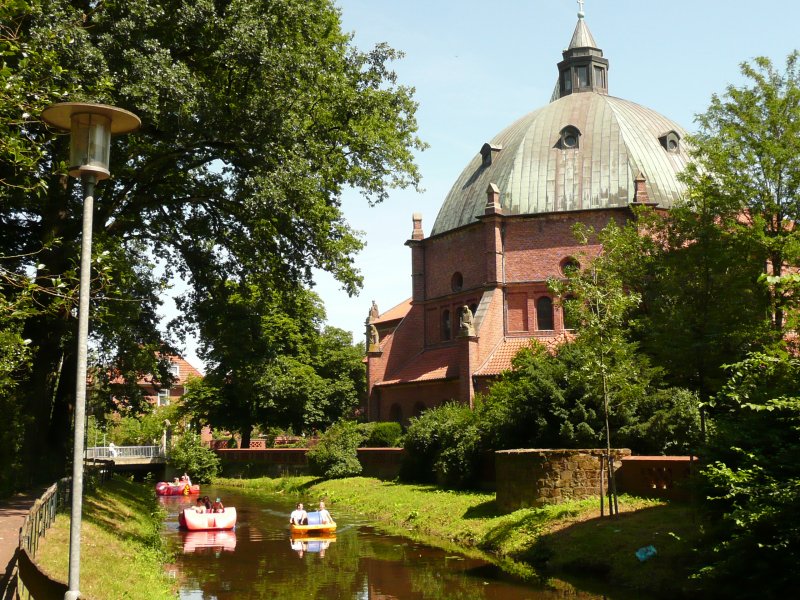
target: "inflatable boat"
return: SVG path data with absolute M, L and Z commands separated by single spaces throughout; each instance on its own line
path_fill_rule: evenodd
M 183 511 L 179 518 L 179 525 L 184 528 L 193 531 L 224 530 L 233 529 L 236 524 L 237 518 L 236 509 L 232 507 L 226 507 L 222 513 L 209 512 L 201 513 L 196 512 L 193 508 L 188 508 Z
M 191 495 L 198 495 L 200 492 L 200 485 L 190 485 L 186 483 L 178 483 L 178 484 L 166 482 L 158 482 L 155 487 L 156 493 L 161 496 L 178 496 L 182 495 L 186 496 Z
M 315 511 L 307 513 L 308 519 L 308 524 L 302 525 L 290 524 L 291 533 L 293 538 L 297 538 L 308 537 L 312 535 L 323 535 L 327 534 L 330 535 L 335 534 L 337 525 L 332 521 L 328 523 L 321 523 L 319 512 Z

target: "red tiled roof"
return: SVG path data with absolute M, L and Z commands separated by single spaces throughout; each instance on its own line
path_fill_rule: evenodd
M 553 334 L 553 335 L 529 337 L 507 337 L 502 340 L 493 351 L 487 360 L 475 371 L 474 375 L 479 376 L 495 376 L 511 369 L 513 359 L 520 350 L 528 346 L 534 341 L 541 343 L 550 349 L 561 344 L 566 340 L 564 334 Z
M 377 383 L 376 385 L 384 385 L 425 381 L 440 380 L 458 377 L 459 372 L 458 365 L 458 356 L 459 348 L 455 346 L 444 347 L 425 351 L 418 354 L 391 376 L 383 381 Z
M 411 308 L 411 298 L 404 301 L 380 315 L 378 318 L 373 321 L 374 324 L 387 322 L 397 320 L 404 318 Z

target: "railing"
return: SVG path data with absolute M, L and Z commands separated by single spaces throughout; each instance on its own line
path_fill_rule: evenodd
M 90 447 L 85 449 L 85 459 L 108 459 L 113 460 L 116 458 L 139 458 L 143 459 L 164 458 L 166 455 L 162 446 L 115 446 L 111 447 L 105 446 L 99 447 Z
M 36 501 L 26 517 L 20 530 L 18 550 L 15 556 L 15 583 L 16 597 L 21 599 L 40 598 L 62 598 L 67 585 L 50 578 L 39 570 L 34 561 L 40 541 L 54 521 L 58 511 L 69 505 L 71 501 L 71 477 L 66 477 L 50 486 L 40 498 Z M 113 473 L 113 463 L 109 460 L 85 465 L 84 484 L 87 489 L 92 488 L 110 478 Z M 7 590 L 0 590 L 1 595 Z

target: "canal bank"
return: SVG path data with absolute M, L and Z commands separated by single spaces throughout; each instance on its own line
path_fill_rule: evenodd
M 290 477 L 275 479 L 218 479 L 217 484 L 267 494 L 278 494 L 309 503 L 325 498 L 334 512 L 337 506 L 362 515 L 388 532 L 444 548 L 489 556 L 506 571 L 521 577 L 537 577 L 536 571 L 571 581 L 580 587 L 614 588 L 654 597 L 691 597 L 688 575 L 690 566 L 691 544 L 698 526 L 688 506 L 623 496 L 619 518 L 600 518 L 597 501 L 581 501 L 533 509 L 522 509 L 503 516 L 496 508 L 493 494 L 449 491 L 432 486 L 402 484 L 367 478 L 352 478 L 322 481 L 309 477 Z M 652 545 L 658 554 L 642 563 L 636 556 L 636 550 Z

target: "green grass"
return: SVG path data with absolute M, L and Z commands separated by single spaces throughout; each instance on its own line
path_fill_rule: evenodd
M 361 515 L 386 531 L 442 547 L 490 557 L 508 571 L 521 576 L 534 576 L 535 572 L 565 576 L 591 577 L 633 590 L 648 592 L 650 597 L 677 595 L 684 584 L 691 555 L 689 546 L 697 531 L 690 507 L 623 495 L 620 500 L 621 515 L 616 518 L 600 518 L 597 499 L 574 501 L 538 508 L 522 509 L 509 514 L 499 513 L 492 494 L 443 490 L 434 486 L 396 483 L 361 477 L 326 481 L 308 477 L 289 477 L 277 479 L 218 479 L 214 483 L 265 494 L 282 494 L 312 505 L 324 498 L 335 517 L 337 507 Z M 650 543 L 656 547 L 658 555 L 642 564 L 635 556 L 635 550 Z
M 83 597 L 96 599 L 123 598 L 134 600 L 154 600 L 175 598 L 175 582 L 165 575 L 164 564 L 169 557 L 164 553 L 159 531 L 164 515 L 154 498 L 152 489 L 120 478 L 115 478 L 84 497 L 82 530 L 80 589 Z M 70 518 L 68 514 L 59 514 L 43 540 L 36 557 L 37 564 L 52 577 L 66 582 L 68 578 L 69 540 Z

